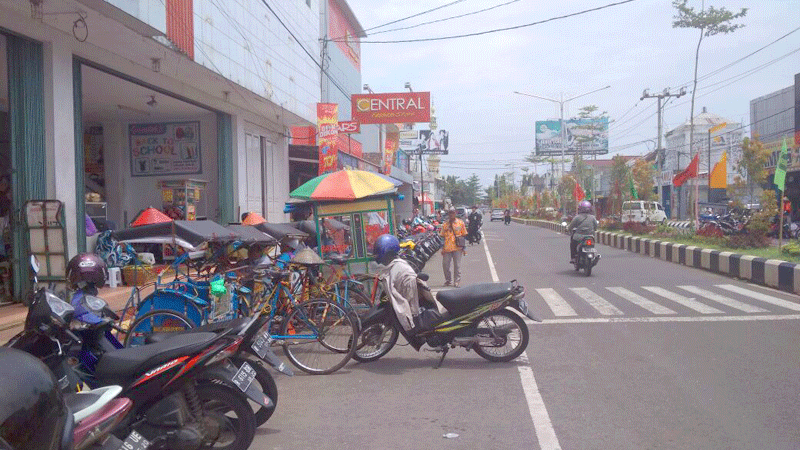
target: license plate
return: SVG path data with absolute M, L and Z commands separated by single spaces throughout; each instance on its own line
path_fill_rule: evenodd
M 269 330 L 266 330 L 258 336 L 251 346 L 255 353 L 263 360 L 269 347 L 273 341 L 269 333 Z
M 246 362 L 245 362 L 237 372 L 232 379 L 233 383 L 243 392 L 247 391 L 250 385 L 255 378 L 256 374 L 255 370 Z
M 140 434 L 136 431 L 132 431 L 127 437 L 118 450 L 146 450 L 150 446 L 150 442 L 146 439 Z

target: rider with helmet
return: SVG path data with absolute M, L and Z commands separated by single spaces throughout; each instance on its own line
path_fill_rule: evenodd
M 593 236 L 598 226 L 598 222 L 596 218 L 592 213 L 592 203 L 586 200 L 584 200 L 579 203 L 578 212 L 566 229 L 573 235 L 570 241 L 570 250 L 571 258 L 570 263 L 574 263 L 577 251 L 577 247 L 584 237 L 589 236 Z
M 93 253 L 80 253 L 71 259 L 68 264 L 66 270 L 66 274 L 70 289 L 75 290 L 81 289 L 86 293 L 92 295 L 97 295 L 97 289 L 105 284 L 108 277 L 108 272 L 105 262 L 98 256 Z

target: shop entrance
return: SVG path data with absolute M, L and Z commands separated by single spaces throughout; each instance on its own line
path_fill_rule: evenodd
M 126 228 L 142 210 L 151 207 L 157 208 L 174 219 L 188 220 L 221 219 L 220 151 L 230 153 L 230 146 L 220 145 L 222 133 L 231 132 L 219 126 L 220 113 L 166 92 L 108 71 L 76 61 L 76 79 L 80 80 L 80 141 L 75 153 L 82 154 L 83 173 L 76 173 L 79 201 L 83 200 L 86 214 L 92 221 L 87 223 L 87 249 L 93 251 L 95 234 L 90 228 L 93 223 L 99 232 L 108 229 Z M 233 186 L 225 185 L 224 189 L 231 190 Z

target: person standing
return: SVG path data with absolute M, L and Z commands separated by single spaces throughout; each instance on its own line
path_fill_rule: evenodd
M 448 210 L 448 219 L 443 225 L 440 231 L 440 235 L 444 238 L 444 245 L 442 251 L 443 267 L 445 278 L 445 286 L 450 286 L 452 279 L 454 287 L 459 287 L 461 277 L 460 266 L 462 255 L 466 254 L 466 241 L 465 237 L 467 232 L 464 222 L 456 217 L 456 210 L 452 208 Z M 453 272 L 451 278 L 450 266 L 452 260 L 453 266 Z

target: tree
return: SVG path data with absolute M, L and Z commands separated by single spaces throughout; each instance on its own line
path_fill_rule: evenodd
M 643 159 L 637 159 L 631 170 L 633 180 L 640 200 L 651 200 L 655 194 L 653 193 L 655 170 L 651 163 Z
M 481 186 L 479 177 L 473 173 L 464 183 L 465 194 L 466 200 L 466 204 L 472 205 L 476 205 L 481 199 Z
M 742 142 L 742 153 L 740 158 L 737 162 L 735 168 L 738 174 L 732 192 L 733 196 L 740 199 L 746 187 L 750 204 L 754 202 L 754 188 L 764 183 L 767 177 L 767 171 L 765 165 L 770 156 L 770 151 L 764 147 L 762 143 L 756 138 L 752 139 L 745 137 Z
M 620 155 L 615 155 L 612 159 L 612 165 L 610 173 L 610 178 L 612 189 L 611 193 L 612 207 L 612 214 L 621 211 L 622 202 L 625 200 L 629 176 L 629 167 L 627 166 L 625 158 Z
M 704 37 L 709 37 L 719 34 L 728 34 L 745 25 L 741 24 L 730 24 L 733 20 L 745 17 L 748 8 L 742 8 L 740 12 L 736 13 L 729 11 L 724 7 L 718 9 L 712 6 L 697 11 L 692 7 L 687 6 L 688 0 L 673 0 L 673 6 L 677 9 L 676 14 L 673 18 L 673 28 L 692 28 L 701 30 L 696 49 L 690 115 L 690 129 L 689 152 L 692 153 L 694 126 L 694 107 L 697 84 L 697 77 L 700 47 Z

